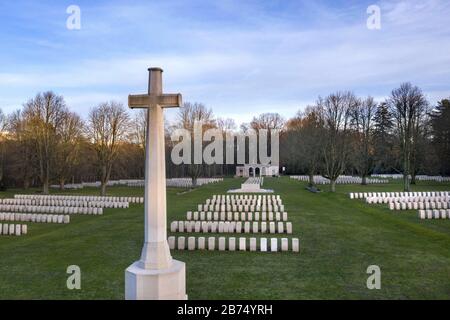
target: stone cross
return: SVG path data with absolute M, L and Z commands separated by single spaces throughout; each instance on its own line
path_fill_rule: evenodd
M 149 74 L 148 94 L 138 95 L 129 95 L 128 100 L 128 104 L 130 108 L 144 108 L 148 110 L 147 115 L 146 146 L 145 172 L 145 241 L 139 265 L 144 269 L 166 269 L 171 267 L 172 259 L 167 241 L 166 226 L 166 183 L 164 129 L 163 108 L 170 108 L 181 107 L 182 101 L 181 94 L 162 94 L 162 74 L 163 70 L 159 68 L 148 68 Z
M 167 239 L 166 220 L 166 189 L 164 128 L 163 109 L 171 107 L 181 107 L 182 101 L 181 94 L 162 94 L 162 68 L 149 68 L 149 77 L 148 94 L 142 95 L 129 95 L 128 100 L 129 108 L 147 108 L 146 154 L 145 165 L 145 239 L 140 260 L 135 262 L 125 270 L 125 299 L 130 300 L 162 300 L 187 299 L 185 284 L 185 263 L 172 259 Z

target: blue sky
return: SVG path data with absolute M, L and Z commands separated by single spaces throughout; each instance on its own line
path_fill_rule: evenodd
M 19 108 L 25 101 L 40 91 L 52 90 L 64 96 L 70 108 L 85 116 L 90 108 L 103 101 L 116 100 L 126 103 L 128 93 L 142 93 L 146 91 L 148 66 L 161 66 L 164 70 L 164 86 L 166 92 L 181 92 L 185 101 L 202 102 L 213 109 L 217 116 L 234 118 L 238 123 L 250 121 L 253 116 L 263 112 L 278 112 L 287 117 L 293 116 L 298 110 L 315 101 L 319 95 L 326 95 L 337 90 L 351 90 L 360 96 L 371 95 L 380 100 L 385 98 L 393 88 L 407 80 L 421 87 L 432 103 L 450 96 L 450 2 L 446 0 L 366 1 L 293 1 L 285 0 L 249 1 L 245 0 L 173 1 L 2 1 L 0 5 L 0 106 L 7 113 Z M 73 3 L 81 8 L 81 30 L 68 30 L 66 8 Z M 381 8 L 381 30 L 367 30 L 367 7 L 374 4 Z M 169 110 L 169 120 L 176 111 Z

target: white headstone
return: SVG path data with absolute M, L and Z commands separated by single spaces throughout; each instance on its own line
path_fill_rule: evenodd
M 219 251 L 225 251 L 226 247 L 226 238 L 224 237 L 219 237 L 218 241 L 219 241 L 218 247 Z
M 293 238 L 292 241 L 292 251 L 294 252 L 298 252 L 300 251 L 299 240 L 298 238 Z
M 208 240 L 208 250 L 212 251 L 215 250 L 215 237 L 209 237 Z
M 256 251 L 257 249 L 257 239 L 255 238 L 250 238 L 250 251 Z
M 281 222 L 278 222 L 278 233 L 284 233 L 284 227 L 283 222 L 279 221 Z
M 271 252 L 277 252 L 278 250 L 278 239 L 276 238 L 271 238 Z
M 260 238 L 260 251 L 263 252 L 267 252 L 267 238 Z
M 241 233 L 242 229 L 242 223 L 243 222 L 239 221 L 237 222 L 236 223 L 236 230 L 235 232 L 237 233 Z
M 246 233 L 250 233 L 250 222 L 246 221 L 244 224 L 244 232 Z
M 292 224 L 291 222 L 287 222 L 286 225 L 286 230 L 287 234 L 292 234 Z
M 229 251 L 235 251 L 236 249 L 236 239 L 234 237 L 230 237 L 229 239 L 229 243 L 228 245 Z
M 185 248 L 185 238 L 184 236 L 180 236 L 179 238 L 178 236 L 178 250 L 184 250 Z
M 270 233 L 273 234 L 275 233 L 275 222 L 270 222 L 269 225 Z
M 173 236 L 169 236 L 171 237 L 168 237 L 169 248 L 172 250 L 176 249 L 175 248 L 175 237 Z
M 240 238 L 239 239 L 239 250 L 242 251 L 246 251 L 246 238 L 242 237 Z
M 196 238 L 194 237 L 189 237 L 188 240 L 188 250 L 193 251 L 191 250 L 195 250 L 196 245 L 195 247 Z
M 21 234 L 21 226 L 20 224 L 16 224 L 15 227 L 15 234 L 16 236 L 20 236 Z
M 201 250 L 205 250 L 206 246 L 205 247 L 206 240 L 205 242 L 205 237 L 199 237 L 198 240 L 198 249 Z
M 281 251 L 288 251 L 288 239 L 286 238 L 282 238 L 281 241 Z
M 261 222 L 261 233 L 263 233 L 263 234 L 267 232 L 267 222 L 263 221 L 265 222 Z

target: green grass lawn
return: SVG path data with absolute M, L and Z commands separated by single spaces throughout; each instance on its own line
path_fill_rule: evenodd
M 385 205 L 366 205 L 360 200 L 350 200 L 346 193 L 358 191 L 401 191 L 401 186 L 397 181 L 387 185 L 361 186 L 355 185 L 337 186 L 337 194 L 328 193 L 327 186 L 322 194 L 313 194 L 306 191 L 304 183 L 284 178 L 265 179 L 264 187 L 273 189 L 281 196 L 293 225 L 294 237 L 300 237 L 301 253 L 202 252 L 172 251 L 174 258 L 186 262 L 187 274 L 187 293 L 191 299 L 450 299 L 450 220 L 419 220 L 416 211 L 390 212 Z M 129 209 L 106 209 L 103 216 L 72 216 L 69 225 L 41 224 L 29 224 L 29 234 L 21 237 L 0 237 L 0 299 L 124 299 L 124 270 L 139 258 L 143 240 L 143 205 L 130 205 Z M 214 194 L 224 194 L 228 189 L 239 187 L 240 179 L 226 179 L 223 183 L 204 186 L 193 191 L 184 193 L 179 189 L 168 189 L 168 227 L 171 220 L 184 220 L 186 211 L 194 209 Z M 80 266 L 82 274 L 82 290 L 68 290 L 66 268 L 72 264 Z M 368 290 L 366 286 L 368 265 L 380 265 L 382 286 L 381 290 Z M 107 191 L 111 195 L 143 195 L 143 188 L 112 187 Z M 450 184 L 420 182 L 413 190 L 450 190 Z M 95 188 L 65 193 L 82 194 L 99 194 Z M 0 194 L 5 198 L 23 190 L 11 190 Z

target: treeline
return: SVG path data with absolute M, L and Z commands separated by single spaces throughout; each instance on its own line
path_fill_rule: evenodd
M 315 105 L 309 106 L 292 118 L 287 120 L 277 113 L 262 114 L 237 128 L 234 120 L 215 117 L 212 110 L 199 103 L 186 103 L 178 111 L 177 117 L 173 123 L 166 123 L 166 173 L 168 177 L 191 177 L 194 183 L 199 176 L 209 177 L 235 174 L 235 164 L 190 164 L 174 165 L 170 160 L 171 151 L 175 144 L 170 138 L 176 128 L 186 128 L 192 133 L 195 121 L 202 121 L 203 129 L 216 128 L 224 135 L 231 132 L 266 129 L 270 130 L 280 130 L 280 167 L 285 167 L 285 174 L 308 174 L 311 178 L 318 173 L 330 179 L 334 190 L 336 180 L 341 174 L 360 175 L 364 179 L 373 173 L 404 173 L 405 189 L 409 189 L 409 183 L 415 183 L 416 174 L 450 174 L 450 103 L 449 99 L 440 101 L 437 106 L 431 106 L 420 89 L 406 82 L 393 91 L 387 101 L 377 102 L 371 97 L 360 98 L 349 92 L 337 92 L 324 97 L 319 97 Z M 112 179 L 143 179 L 144 168 L 146 125 L 146 112 L 142 110 L 131 115 L 126 107 L 115 101 L 101 103 L 90 110 L 85 119 L 69 109 L 62 97 L 50 91 L 38 94 L 24 104 L 22 109 L 5 116 L 0 109 L 0 184 L 1 188 L 40 186 L 44 193 L 48 193 L 51 184 L 56 184 L 63 188 L 66 183 L 101 181 L 101 194 L 105 194 L 108 181 Z
M 38 94 L 23 105 L 22 109 L 7 115 L 0 111 L 0 188 L 15 187 L 27 188 L 32 187 L 42 187 L 42 192 L 47 194 L 51 185 L 56 184 L 62 189 L 68 183 L 92 182 L 101 181 L 101 195 L 105 194 L 108 181 L 119 179 L 144 179 L 144 169 L 147 112 L 142 110 L 131 115 L 128 109 L 120 103 L 114 101 L 102 103 L 91 109 L 85 120 L 69 109 L 62 96 L 50 91 Z M 224 135 L 237 128 L 233 120 L 216 118 L 211 110 L 200 104 L 185 103 L 178 113 L 175 123 L 166 123 L 166 137 L 165 141 L 166 157 L 166 176 L 171 177 L 191 177 L 195 184 L 198 177 L 202 176 L 209 177 L 235 174 L 235 165 L 217 164 L 208 165 L 204 164 L 198 165 L 191 164 L 174 165 L 170 160 L 171 152 L 175 143 L 171 141 L 171 134 L 175 129 L 184 128 L 192 132 L 195 121 L 202 122 L 204 131 L 210 128 L 219 128 Z
M 363 178 L 363 185 L 367 177 L 373 173 L 402 173 L 404 177 L 404 190 L 410 190 L 410 184 L 416 184 L 415 176 L 419 174 L 442 175 L 450 175 L 450 102 L 448 98 L 439 102 L 437 106 L 431 106 L 421 89 L 409 83 L 405 83 L 393 90 L 386 101 L 376 102 L 372 97 L 360 98 L 349 92 L 337 92 L 324 98 L 320 97 L 315 105 L 308 107 L 286 123 L 280 150 L 281 162 L 286 166 L 288 174 L 301 173 L 310 175 L 310 184 L 313 185 L 313 175 L 319 174 L 331 180 L 331 187 L 334 192 L 336 179 L 342 174 L 357 175 Z

